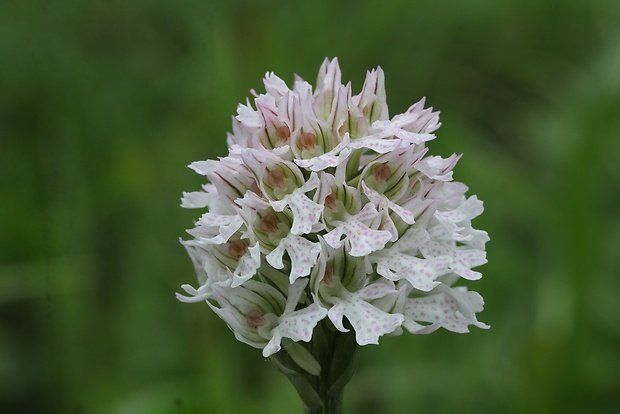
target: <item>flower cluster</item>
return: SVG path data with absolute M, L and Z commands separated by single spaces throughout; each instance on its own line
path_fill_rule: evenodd
M 390 120 L 386 100 L 383 71 L 379 68 L 368 72 L 361 93 L 352 96 L 350 83 L 343 85 L 337 60 L 325 60 L 320 69 L 315 90 L 304 80 L 296 78 L 292 89 L 271 72 L 264 79 L 266 94 L 255 94 L 254 104 L 241 104 L 233 121 L 233 133 L 228 136 L 229 155 L 220 159 L 194 162 L 189 167 L 209 179 L 201 191 L 183 194 L 182 207 L 208 209 L 188 232 L 194 238 L 183 242 L 194 263 L 200 286 L 182 285 L 188 296 L 177 294 L 178 299 L 188 302 L 204 301 L 230 326 L 238 340 L 262 350 L 265 358 L 298 341 L 310 342 L 315 326 L 326 317 L 338 331 L 354 330 L 358 345 L 375 344 L 384 334 L 400 334 L 404 329 L 415 334 L 427 334 L 441 327 L 454 332 L 468 332 L 469 325 L 488 328 L 475 318 L 484 306 L 480 294 L 454 285 L 461 278 L 474 281 L 482 276 L 471 268 L 484 264 L 487 233 L 473 228 L 470 221 L 483 212 L 483 203 L 474 196 L 466 197 L 467 186 L 452 180 L 452 170 L 459 157 L 428 156 L 426 144 L 440 126 L 438 113 L 424 107 L 424 99 Z

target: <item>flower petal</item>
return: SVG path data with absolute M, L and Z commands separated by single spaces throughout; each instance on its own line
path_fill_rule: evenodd
M 277 100 L 278 100 L 290 91 L 288 87 L 284 81 L 279 77 L 272 72 L 267 72 L 263 80 L 266 92 Z
M 440 285 L 438 293 L 428 296 L 408 299 L 404 308 L 403 313 L 407 322 L 402 325 L 413 333 L 422 333 L 430 329 L 434 330 L 441 327 L 454 332 L 461 333 L 469 332 L 469 324 L 484 329 L 490 328 L 485 324 L 477 321 L 475 313 L 481 311 L 484 303 L 481 296 L 477 292 L 469 291 L 465 288 L 451 288 Z M 422 327 L 417 321 L 431 323 L 434 328 Z
M 199 244 L 219 244 L 226 243 L 232 235 L 240 229 L 244 222 L 241 216 L 237 215 L 225 215 L 210 213 L 206 213 L 200 217 L 196 228 L 187 232 L 195 236 L 196 240 Z
M 321 171 L 331 167 L 336 167 L 345 162 L 352 151 L 352 149 L 347 147 L 350 141 L 349 134 L 345 133 L 344 137 L 340 143 L 330 151 L 314 158 L 304 159 L 295 159 L 294 162 L 299 166 L 303 168 L 307 168 L 313 171 Z
M 288 296 L 285 310 L 278 320 L 278 325 L 271 332 L 272 337 L 263 351 L 263 356 L 267 357 L 279 351 L 282 348 L 280 344 L 283 337 L 289 338 L 295 342 L 302 341 L 307 342 L 311 340 L 313 330 L 318 322 L 326 317 L 327 310 L 315 302 L 305 308 L 295 311 L 295 309 L 299 302 L 304 290 L 308 283 L 308 279 L 298 279 L 288 287 Z
M 415 224 L 415 215 L 410 211 L 406 209 L 395 203 L 385 196 L 378 193 L 370 188 L 362 181 L 362 185 L 364 192 L 368 199 L 377 205 L 385 205 L 391 210 L 397 214 L 402 220 L 408 224 Z
M 281 269 L 284 267 L 283 256 L 286 250 L 291 260 L 291 265 L 290 282 L 293 283 L 297 278 L 309 275 L 312 267 L 316 264 L 321 247 L 320 243 L 315 243 L 295 234 L 289 234 L 287 237 L 283 238 L 275 249 L 270 253 L 266 257 L 267 262 L 276 269 Z
M 186 208 L 203 208 L 208 206 L 211 201 L 211 196 L 203 191 L 198 191 L 196 192 L 183 192 L 181 207 Z
M 444 181 L 451 181 L 453 173 L 452 170 L 461 156 L 454 154 L 446 159 L 436 156 L 430 156 L 423 159 L 414 164 L 414 167 L 430 178 L 435 180 Z
M 349 147 L 355 149 L 364 148 L 369 149 L 378 153 L 383 154 L 395 151 L 402 145 L 402 141 L 398 139 L 386 139 L 383 137 L 379 137 L 371 136 L 353 140 L 349 145 Z M 390 136 L 390 134 L 386 134 L 384 135 Z
M 401 129 L 404 132 L 410 132 L 418 134 L 429 134 L 429 135 L 440 127 L 439 118 L 439 112 L 432 112 L 432 107 L 424 110 L 425 98 L 424 98 L 411 106 L 405 113 L 394 116 L 390 122 L 391 126 Z
M 241 257 L 233 275 L 233 280 L 231 286 L 233 288 L 243 284 L 246 281 L 252 278 L 256 273 L 260 265 L 260 246 L 257 241 L 253 246 L 248 248 L 246 254 Z
M 340 248 L 346 240 L 349 247 L 348 253 L 352 256 L 365 256 L 384 247 L 386 243 L 392 239 L 392 235 L 389 231 L 383 230 L 376 230 L 363 223 L 362 220 L 371 220 L 379 214 L 373 204 L 367 203 L 364 207 L 357 215 L 348 217 L 345 221 L 337 222 L 336 227 L 327 233 L 324 237 L 325 241 L 333 248 Z M 347 237 L 341 240 L 343 235 Z
M 207 301 L 212 310 L 219 315 L 233 331 L 238 340 L 257 348 L 264 348 L 268 340 L 261 335 L 256 326 L 251 326 L 248 322 L 247 315 L 253 311 L 257 311 L 266 316 L 270 314 L 281 314 L 284 309 L 285 298 L 277 289 L 265 283 L 249 280 L 244 285 L 233 288 L 227 285 L 213 284 L 213 294 L 211 298 L 215 301 L 217 305 Z
M 314 97 L 314 109 L 316 114 L 322 119 L 327 119 L 332 109 L 334 98 L 341 85 L 341 73 L 337 58 L 334 58 L 331 62 L 326 58 L 319 70 Z
M 280 212 L 288 205 L 293 213 L 293 223 L 291 229 L 291 233 L 298 235 L 310 233 L 314 225 L 319 222 L 324 206 L 315 202 L 305 195 L 305 193 L 318 187 L 320 182 L 316 174 L 312 173 L 311 177 L 302 187 L 297 189 L 290 194 L 285 196 L 280 201 L 269 201 L 274 210 Z
M 237 108 L 237 112 L 238 114 L 235 118 L 242 124 L 247 127 L 254 128 L 260 128 L 264 126 L 262 123 L 258 112 L 253 109 L 251 104 L 248 99 L 245 104 L 239 104 Z
M 360 94 L 352 98 L 353 104 L 359 107 L 371 123 L 377 120 L 384 120 L 388 119 L 388 109 L 386 101 L 385 82 L 385 77 L 382 69 L 379 67 L 375 70 L 368 71 L 366 77 L 362 90 Z
M 326 317 L 327 313 L 326 309 L 322 307 L 316 302 L 307 307 L 282 317 L 277 327 L 272 330 L 272 337 L 263 351 L 263 356 L 267 357 L 281 350 L 280 343 L 283 337 L 289 338 L 296 342 L 300 341 L 309 342 L 312 337 L 312 333 L 318 322 Z
M 436 211 L 434 215 L 439 221 L 449 221 L 455 223 L 459 223 L 468 222 L 483 213 L 484 208 L 483 203 L 475 196 L 471 196 L 461 204 L 458 208 L 445 211 Z
M 379 309 L 366 301 L 365 298 L 374 299 L 378 298 L 377 295 L 392 293 L 393 289 L 376 288 L 372 285 L 357 293 L 345 295 L 344 298 L 333 297 L 334 305 L 328 310 L 328 316 L 337 329 L 344 332 L 348 331 L 343 325 L 343 317 L 346 316 L 354 329 L 356 336 L 356 340 L 359 345 L 378 344 L 379 337 L 392 332 L 400 326 L 404 320 L 404 316 L 400 314 L 390 314 Z
M 471 270 L 472 267 L 483 265 L 487 262 L 486 257 L 486 252 L 481 250 L 459 247 L 451 247 L 434 241 L 430 241 L 419 249 L 425 258 L 432 258 L 442 256 L 448 256 L 450 259 L 449 269 L 458 275 L 469 280 L 476 280 L 482 277 L 481 273 Z
M 392 281 L 396 281 L 405 279 L 416 289 L 426 292 L 430 291 L 435 287 L 440 284 L 436 278 L 449 272 L 448 267 L 450 260 L 448 256 L 442 256 L 430 259 L 423 259 L 398 252 L 389 251 L 386 256 L 378 260 L 377 267 L 377 273 Z
M 175 293 L 177 300 L 187 303 L 193 303 L 202 302 L 208 300 L 211 296 L 211 291 L 207 284 L 203 285 L 198 289 L 193 288 L 190 284 L 184 284 L 180 287 L 190 296 L 186 296 L 179 293 Z

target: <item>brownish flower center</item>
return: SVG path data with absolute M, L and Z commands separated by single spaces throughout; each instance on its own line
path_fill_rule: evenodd
M 324 276 L 322 280 L 326 285 L 331 285 L 331 284 L 333 281 L 332 274 L 333 276 L 333 269 L 331 265 L 329 264 L 327 264 L 325 270 Z
M 381 182 L 385 181 L 389 178 L 391 177 L 392 173 L 390 167 L 386 164 L 376 164 L 374 170 L 374 175 L 375 179 L 377 182 Z
M 246 316 L 246 321 L 249 326 L 253 328 L 257 328 L 265 325 L 267 321 L 265 319 L 260 311 L 256 309 L 253 309 L 247 313 Z
M 339 127 L 338 132 L 339 136 L 343 136 L 345 132 L 345 126 L 343 125 Z
M 315 147 L 317 142 L 316 137 L 314 134 L 305 132 L 301 135 L 299 139 L 299 142 L 302 147 L 309 151 L 312 151 Z
M 332 193 L 328 195 L 325 199 L 324 205 L 328 208 L 332 210 L 334 210 L 336 207 L 336 195 L 333 191 Z
M 229 244 L 228 251 L 230 255 L 238 259 L 242 257 L 246 254 L 247 250 L 247 246 L 243 241 L 239 240 L 234 240 Z
M 291 134 L 290 128 L 288 126 L 284 125 L 285 126 L 281 126 L 276 129 L 276 136 L 284 143 L 288 142 L 289 139 Z
M 262 191 L 260 189 L 256 181 L 254 181 L 249 189 L 249 190 L 253 192 L 257 195 L 261 197 L 263 197 Z
M 262 231 L 269 233 L 276 234 L 279 230 L 279 225 L 277 220 L 275 216 L 273 215 L 268 215 L 264 217 L 263 217 L 260 223 L 260 227 Z
M 285 189 L 286 188 L 285 177 L 282 171 L 278 169 L 274 169 L 269 172 L 267 176 L 267 181 L 272 187 L 276 187 L 281 189 Z

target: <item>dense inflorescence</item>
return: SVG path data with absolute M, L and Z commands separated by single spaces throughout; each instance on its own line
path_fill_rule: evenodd
M 456 284 L 460 279 L 477 280 L 482 274 L 471 269 L 486 262 L 487 233 L 473 228 L 470 221 L 483 212 L 483 203 L 474 196 L 466 197 L 467 186 L 452 180 L 452 170 L 460 157 L 453 155 L 448 158 L 427 155 L 426 142 L 435 138 L 434 132 L 440 127 L 439 114 L 419 101 L 402 114 L 389 118 L 382 69 L 369 71 L 360 94 L 352 95 L 350 83 L 343 86 L 337 59 L 322 64 L 314 92 L 308 83 L 297 77 L 292 89 L 271 72 L 264 79 L 266 94 L 255 94 L 254 109 L 249 101 L 240 105 L 228 138 L 229 154 L 223 159 L 192 162 L 190 167 L 210 180 L 201 191 L 183 194 L 182 207 L 208 209 L 188 232 L 193 238 L 182 242 L 192 258 L 200 285 L 197 289 L 184 284 L 185 295 L 176 295 L 180 300 L 190 302 L 205 301 L 227 323 L 239 340 L 262 350 L 265 357 L 280 351 L 283 342 L 310 341 L 317 322 L 327 318 L 338 331 L 354 330 L 358 345 L 376 344 L 382 335 L 407 331 L 418 334 L 429 333 L 441 327 L 456 332 L 468 332 L 469 325 L 488 328 L 475 317 L 484 308 L 481 295 Z

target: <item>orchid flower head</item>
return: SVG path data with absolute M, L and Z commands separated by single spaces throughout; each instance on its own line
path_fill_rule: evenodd
M 183 285 L 184 294 L 177 294 L 179 301 L 204 302 L 231 328 L 238 340 L 262 350 L 265 357 L 278 353 L 286 344 L 311 341 L 314 329 L 321 321 L 342 332 L 353 331 L 358 345 L 377 344 L 381 336 L 398 334 L 405 330 L 415 334 L 425 334 L 441 328 L 460 333 L 468 332 L 470 326 L 489 328 L 475 317 L 483 309 L 483 297 L 459 284 L 459 280 L 477 281 L 483 274 L 472 269 L 486 263 L 485 245 L 489 238 L 486 232 L 472 228 L 471 221 L 483 212 L 483 203 L 475 196 L 467 196 L 468 187 L 453 180 L 453 170 L 461 156 L 440 157 L 428 154 L 427 143 L 436 138 L 435 133 L 440 126 L 439 113 L 427 106 L 424 97 L 403 113 L 390 117 L 386 100 L 385 75 L 381 67 L 368 71 L 361 92 L 353 95 L 351 83 L 343 84 L 338 59 L 326 60 L 321 64 L 315 88 L 297 76 L 292 89 L 274 73 L 264 75 L 264 93 L 253 92 L 254 98 L 239 105 L 227 141 L 230 153 L 218 160 L 194 161 L 189 167 L 209 180 L 200 190 L 183 194 L 181 207 L 205 210 L 189 231 L 189 240 L 181 240 L 193 262 L 199 286 Z

